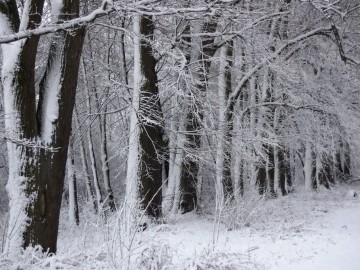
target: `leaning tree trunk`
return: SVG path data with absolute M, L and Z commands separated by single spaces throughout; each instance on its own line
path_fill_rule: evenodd
M 48 147 L 52 147 L 56 151 L 43 150 L 41 158 L 40 177 L 45 184 L 44 195 L 44 199 L 41 200 L 45 208 L 40 219 L 33 218 L 33 228 L 36 232 L 34 235 L 35 243 L 39 243 L 44 249 L 48 248 L 50 252 L 56 252 L 56 247 L 61 201 L 61 192 L 58 190 L 63 190 L 65 167 L 70 134 L 71 130 L 72 116 L 75 98 L 79 65 L 83 41 L 85 32 L 85 28 L 78 28 L 72 32 L 64 31 L 59 33 L 53 37 L 52 47 L 50 49 L 48 66 L 40 88 L 40 99 L 38 109 L 38 117 L 40 120 L 40 136 Z M 67 14 L 75 14 L 77 17 L 79 13 L 79 1 L 65 0 L 62 13 Z M 56 119 L 46 119 L 53 109 L 51 102 L 55 101 L 58 110 Z M 60 66 L 61 75 L 58 82 L 54 86 L 54 71 Z M 65 15 L 61 19 L 69 19 Z M 51 130 L 50 134 L 47 133 Z
M 32 37 L 6 45 L 2 45 L 3 53 L 3 66 L 2 73 L 5 102 L 5 112 L 8 116 L 5 123 L 8 132 L 9 176 L 8 189 L 10 200 L 10 213 L 8 237 L 6 241 L 6 252 L 16 256 L 23 248 L 34 245 L 40 245 L 45 251 L 56 252 L 57 237 L 61 202 L 64 183 L 65 170 L 77 80 L 78 69 L 84 35 L 84 28 L 80 27 L 71 31 L 61 31 L 52 37 L 47 67 L 40 85 L 38 109 L 36 113 L 36 100 L 34 76 L 38 37 Z M 41 22 L 41 12 L 44 4 L 44 0 L 35 0 L 29 1 L 29 5 L 25 5 L 20 25 L 15 0 L 5 1 L 0 1 L 0 13 L 6 16 L 9 23 L 7 29 L 8 33 L 13 33 L 19 30 L 32 29 Z M 65 0 L 61 13 L 70 15 L 62 15 L 57 18 L 63 21 L 79 16 L 79 1 Z
M 2 45 L 3 60 L 1 73 L 4 95 L 4 110 L 6 115 L 5 120 L 5 126 L 7 133 L 7 146 L 9 161 L 9 179 L 7 185 L 7 189 L 10 200 L 8 230 L 4 252 L 10 255 L 17 255 L 21 249 L 27 247 L 33 239 L 30 234 L 36 232 L 29 221 L 34 215 L 42 217 L 41 204 L 38 199 L 44 195 L 39 193 L 40 187 L 38 183 L 39 175 L 38 166 L 40 150 L 35 148 L 38 129 L 36 116 L 35 87 L 34 79 L 36 54 L 39 37 L 32 37 L 24 40 Z M 20 25 L 20 20 L 15 0 L 0 1 L 0 23 L 7 29 L 2 29 L 5 34 L 12 34 L 19 30 L 35 28 L 35 24 L 40 23 L 43 6 L 43 1 L 33 1 L 31 9 L 26 11 L 32 15 L 24 15 Z M 30 200 L 31 196 L 35 196 L 35 200 Z M 34 15 L 37 9 L 40 13 Z

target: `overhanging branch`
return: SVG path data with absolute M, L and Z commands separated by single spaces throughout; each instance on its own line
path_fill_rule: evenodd
M 0 36 L 0 44 L 4 44 L 23 39 L 33 36 L 39 36 L 51 33 L 54 33 L 59 31 L 73 28 L 80 27 L 95 20 L 95 19 L 106 15 L 115 10 L 111 9 L 105 10 L 102 7 L 95 10 L 88 15 L 83 17 L 67 21 L 63 23 L 47 25 L 46 26 L 37 28 L 32 30 L 28 30 L 20 31 L 16 33 L 4 36 Z

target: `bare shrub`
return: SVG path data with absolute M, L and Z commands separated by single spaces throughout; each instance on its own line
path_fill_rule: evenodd
M 254 193 L 250 193 L 236 201 L 230 202 L 224 205 L 224 209 L 222 211 L 222 216 L 221 220 L 228 230 L 232 230 L 239 229 L 244 227 L 248 227 L 259 218 L 259 216 L 263 214 L 263 210 L 265 203 L 265 198 Z
M 263 267 L 254 263 L 250 261 L 248 257 L 242 254 L 238 253 L 228 253 L 214 252 L 210 250 L 205 250 L 201 256 L 195 257 L 191 263 L 184 269 L 197 270 L 216 270 L 220 269 L 227 270 L 245 270 L 264 269 Z
M 174 264 L 172 263 L 173 257 L 173 253 L 169 247 L 168 245 L 162 245 L 153 243 L 155 244 L 152 244 L 148 247 L 146 247 L 138 258 L 137 262 L 136 269 L 143 270 L 151 269 L 152 270 L 169 269 L 173 269 L 174 268 Z

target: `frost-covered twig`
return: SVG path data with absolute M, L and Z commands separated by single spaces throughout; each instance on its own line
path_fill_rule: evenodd
M 17 145 L 25 146 L 26 147 L 33 148 L 44 149 L 51 152 L 56 152 L 60 150 L 60 147 L 50 147 L 43 144 L 42 143 L 41 141 L 31 140 L 24 139 L 20 139 L 8 137 L 4 137 L 4 139 L 13 143 Z
M 108 10 L 103 10 L 102 8 L 98 8 L 86 16 L 67 21 L 63 23 L 51 24 L 37 28 L 32 30 L 28 30 L 20 31 L 16 33 L 2 36 L 0 36 L 0 44 L 13 42 L 14 41 L 24 39 L 33 36 L 39 36 L 60 31 L 63 30 L 70 29 L 83 26 L 87 23 L 94 21 L 95 19 L 108 14 L 112 11 L 112 9 Z
M 235 1 L 213 1 L 203 6 L 177 7 L 160 6 L 154 5 L 155 1 L 150 0 L 148 1 L 140 1 L 130 5 L 124 4 L 120 2 L 112 3 L 112 1 L 103 1 L 100 7 L 91 12 L 90 14 L 64 22 L 59 21 L 54 23 L 42 25 L 37 28 L 24 30 L 14 33 L 0 36 L 0 44 L 9 43 L 18 40 L 24 39 L 33 36 L 39 36 L 57 32 L 63 30 L 71 29 L 83 26 L 94 21 L 98 18 L 102 17 L 114 12 L 120 13 L 125 12 L 144 15 L 153 15 L 157 16 L 172 15 L 182 15 L 196 13 L 205 13 L 211 15 L 216 13 L 224 7 L 222 6 L 228 2 L 237 2 Z M 278 14 L 271 14 L 270 17 L 280 15 Z M 263 16 L 260 20 L 264 19 Z M 268 18 L 268 15 L 264 16 Z

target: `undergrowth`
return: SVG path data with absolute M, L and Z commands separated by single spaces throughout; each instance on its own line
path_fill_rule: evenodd
M 199 253 L 185 257 L 179 256 L 179 247 L 171 245 L 163 239 L 171 238 L 174 233 L 182 235 L 181 226 L 181 218 L 174 224 L 158 224 L 146 219 L 148 226 L 144 232 L 141 226 L 145 217 L 140 211 L 131 211 L 124 206 L 114 213 L 95 214 L 87 207 L 81 208 L 81 223 L 77 226 L 69 223 L 67 207 L 62 208 L 57 255 L 44 253 L 37 247 L 26 249 L 18 260 L 13 261 L 3 255 L 0 258 L 0 269 L 30 269 L 67 269 L 137 269 L 150 270 L 171 269 L 177 270 L 188 269 L 200 270 L 211 269 L 265 269 L 260 265 L 254 263 L 251 258 L 243 254 L 219 250 L 210 245 Z M 334 208 L 341 206 L 346 201 L 358 200 L 347 195 L 349 188 L 345 186 L 325 191 L 311 193 L 295 192 L 283 197 L 272 199 L 261 197 L 256 194 L 249 194 L 237 201 L 223 206 L 220 221 L 225 230 L 251 230 L 267 232 L 271 226 L 272 233 L 299 233 L 308 227 L 311 218 L 326 214 Z M 0 215 L 0 231 L 2 235 L 0 241 L 0 247 L 2 245 L 6 222 L 6 215 Z M 207 220 L 208 223 L 212 222 L 210 214 L 206 213 L 202 215 L 193 214 L 187 218 L 194 219 Z M 173 231 L 176 226 L 177 231 Z

